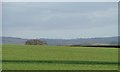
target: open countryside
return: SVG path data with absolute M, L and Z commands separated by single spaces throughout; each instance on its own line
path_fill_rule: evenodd
M 118 70 L 118 63 L 119 65 L 118 56 L 118 51 L 120 43 L 119 38 L 120 37 L 118 33 L 118 3 L 116 2 L 3 2 L 1 7 L 2 11 L 2 22 L 1 26 L 2 32 L 0 35 L 0 44 L 2 47 L 1 52 L 2 50 L 2 70 L 56 70 L 71 70 L 69 71 L 76 70 L 101 70 Z

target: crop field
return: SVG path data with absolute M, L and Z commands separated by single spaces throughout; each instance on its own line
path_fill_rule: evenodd
M 3 45 L 2 48 L 3 62 L 2 66 L 4 71 L 5 70 L 118 70 L 118 48 L 114 48 L 94 47 L 79 47 L 61 46 L 44 46 L 26 45 Z

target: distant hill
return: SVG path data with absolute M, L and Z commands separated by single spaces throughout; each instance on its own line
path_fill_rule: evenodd
M 2 43 L 5 44 L 24 44 L 25 43 L 27 39 L 18 38 L 14 37 L 1 37 L 0 39 L 2 39 Z
M 118 37 L 117 36 L 115 37 L 108 37 L 94 38 L 85 38 L 71 39 L 44 39 L 42 38 L 41 40 L 47 41 L 48 45 L 117 45 L 118 43 Z M 1 42 L 0 43 L 7 44 L 25 44 L 25 43 L 28 39 L 19 38 L 13 37 L 0 37 L 0 41 L 1 40 L 3 41 Z

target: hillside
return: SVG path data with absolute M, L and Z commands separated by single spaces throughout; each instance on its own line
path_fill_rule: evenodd
M 41 38 L 41 40 L 47 41 L 48 45 L 89 45 L 98 44 L 102 44 L 105 45 L 103 44 L 107 45 L 105 44 L 110 45 L 117 45 L 118 43 L 118 37 L 104 37 L 102 38 L 85 38 L 71 39 L 45 39 Z M 2 43 L 5 44 L 26 44 L 24 43 L 28 40 L 27 39 L 12 37 L 0 37 L 0 42 L 2 38 Z

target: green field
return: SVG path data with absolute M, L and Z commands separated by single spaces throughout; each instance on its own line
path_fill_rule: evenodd
M 118 59 L 118 49 L 116 48 L 111 48 L 93 47 L 95 48 L 89 47 L 78 47 L 60 46 L 43 46 L 25 45 L 3 45 L 2 47 L 3 61 L 2 67 L 3 65 L 3 70 L 118 70 L 118 65 L 117 67 Z

